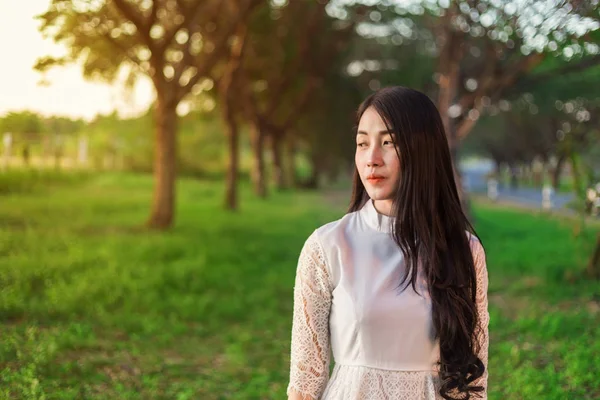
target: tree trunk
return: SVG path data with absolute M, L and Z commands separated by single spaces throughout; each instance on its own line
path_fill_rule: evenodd
M 591 258 L 590 259 L 587 270 L 589 276 L 593 278 L 600 278 L 600 233 L 598 233 L 595 248 Z
M 239 134 L 235 110 L 237 92 L 235 88 L 244 52 L 247 35 L 247 24 L 240 22 L 236 30 L 236 39 L 233 43 L 231 49 L 230 57 L 219 86 L 220 91 L 222 114 L 225 125 L 226 133 L 228 141 L 228 150 L 229 156 L 227 170 L 225 202 L 225 208 L 231 210 L 236 210 L 238 206 L 237 192 L 239 156 Z
M 25 144 L 23 147 L 22 152 L 23 164 L 25 167 L 29 167 L 30 165 L 30 146 L 29 144 Z
M 273 172 L 275 185 L 278 190 L 283 190 L 287 189 L 287 183 L 285 179 L 284 163 L 283 156 L 283 134 L 280 132 L 274 131 L 271 136 L 272 140 L 271 140 L 273 159 Z
M 464 51 L 461 36 L 450 28 L 453 16 L 458 12 L 456 6 L 453 4 L 444 17 L 443 25 L 445 29 L 443 33 L 444 41 L 438 62 L 438 72 L 440 75 L 438 87 L 437 107 L 446 133 L 453 164 L 455 179 L 460 201 L 464 212 L 471 221 L 472 215 L 468 194 L 463 191 L 462 178 L 459 167 L 458 152 L 460 144 L 456 123 L 454 119 L 450 114 L 450 109 L 455 101 L 460 78 L 460 65 Z
M 54 153 L 54 167 L 57 171 L 61 169 L 61 163 L 62 153 L 62 149 L 58 148 L 60 149 L 56 149 Z
M 582 181 L 582 174 L 580 168 L 580 157 L 578 153 L 571 147 L 569 149 L 569 157 L 571 165 L 571 169 L 573 177 L 574 191 L 578 199 L 582 201 L 585 199 L 585 189 L 584 185 Z
M 494 158 L 494 172 L 496 179 L 499 179 L 501 175 L 501 171 L 502 163 L 503 162 L 498 159 Z
M 457 5 L 451 2 L 451 6 L 447 11 L 443 18 L 442 24 L 443 30 L 442 35 L 443 39 L 443 43 L 438 62 L 438 71 L 439 75 L 437 105 L 446 134 L 448 137 L 450 149 L 454 149 L 456 146 L 457 131 L 453 119 L 450 115 L 449 111 L 455 100 L 458 88 L 460 75 L 460 65 L 464 50 L 461 46 L 463 41 L 460 35 L 452 30 L 451 25 L 451 21 L 458 12 Z
M 518 189 L 519 185 L 518 173 L 517 168 L 513 163 L 509 163 L 510 185 L 510 190 L 514 190 Z
M 288 173 L 287 180 L 292 187 L 298 187 L 299 183 L 296 166 L 296 150 L 297 152 L 295 137 L 293 133 L 289 134 L 286 142 L 287 154 L 287 159 L 288 161 L 286 169 L 287 173 Z
M 307 181 L 304 186 L 309 189 L 318 189 L 321 178 L 321 174 L 322 170 L 319 167 L 319 162 L 318 157 L 314 152 L 311 156 L 311 173 Z
M 226 134 L 228 142 L 228 156 L 229 154 L 227 169 L 225 203 L 225 208 L 231 210 L 236 210 L 238 207 L 237 190 L 239 155 L 239 133 L 237 123 L 231 107 L 229 107 L 223 112 L 226 128 Z
M 553 169 L 551 179 L 552 177 L 552 186 L 556 192 L 559 188 L 560 184 L 560 178 L 566 157 L 565 153 L 561 153 L 558 158 L 557 161 L 556 167 Z
M 250 129 L 251 142 L 253 155 L 253 163 L 251 176 L 255 193 L 259 198 L 267 198 L 267 191 L 265 173 L 264 150 L 265 134 L 259 123 L 255 122 L 251 124 Z
M 574 190 L 578 204 L 577 211 L 580 218 L 578 222 L 573 229 L 574 236 L 578 236 L 585 228 L 586 217 L 585 196 L 585 189 L 581 180 L 581 173 L 579 163 L 579 155 L 573 148 L 573 144 L 568 141 L 567 144 L 567 155 L 571 164 L 571 169 L 573 178 Z
M 459 140 L 452 140 L 454 146 L 450 148 L 450 152 L 452 159 L 455 181 L 460 201 L 461 207 L 466 216 L 473 225 L 474 223 L 474 217 L 472 211 L 469 195 L 464 189 L 463 182 L 463 178 L 460 170 L 459 161 Z M 450 136 L 456 136 L 456 131 L 452 131 Z
M 167 102 L 164 96 L 158 95 L 155 113 L 156 124 L 155 139 L 154 178 L 154 188 L 152 209 L 150 217 L 147 223 L 149 227 L 157 229 L 165 229 L 171 226 L 173 220 L 175 208 L 176 153 L 176 143 L 177 123 L 176 104 Z

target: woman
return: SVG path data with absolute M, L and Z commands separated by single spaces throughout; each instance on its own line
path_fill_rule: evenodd
M 299 257 L 295 283 L 290 378 L 287 393 L 290 399 L 356 400 L 361 399 L 388 400 L 487 398 L 487 352 L 488 346 L 487 273 L 484 249 L 462 211 L 454 178 L 451 158 L 441 118 L 435 106 L 427 96 L 409 88 L 389 87 L 372 94 L 359 108 L 355 160 L 356 166 L 350 210 L 344 217 L 315 230 L 306 241 Z M 329 377 L 330 349 L 336 366 Z

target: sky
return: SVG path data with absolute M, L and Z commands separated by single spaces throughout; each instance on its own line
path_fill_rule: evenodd
M 44 75 L 32 69 L 38 58 L 47 55 L 60 55 L 65 53 L 65 48 L 55 44 L 49 39 L 44 39 L 38 29 L 40 22 L 34 17 L 46 11 L 51 0 L 0 0 L 0 52 L 1 56 L 0 67 L 0 117 L 10 111 L 32 110 L 46 116 L 58 115 L 89 120 L 99 113 L 106 114 L 115 110 L 124 117 L 135 115 L 144 111 L 153 100 L 153 91 L 149 80 L 140 81 L 129 95 L 121 85 L 87 81 L 83 78 L 80 65 L 73 65 L 55 68 Z M 46 85 L 39 84 L 44 78 L 50 84 Z

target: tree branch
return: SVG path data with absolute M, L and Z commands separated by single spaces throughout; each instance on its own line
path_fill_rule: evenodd
M 486 52 L 487 53 L 485 63 L 481 73 L 477 80 L 479 84 L 477 89 L 472 93 L 463 96 L 460 101 L 461 110 L 472 109 L 478 99 L 480 99 L 487 94 L 493 85 L 496 79 L 494 72 L 494 70 L 499 60 L 493 43 L 491 41 L 487 41 Z
M 148 74 L 148 72 L 142 68 L 142 62 L 137 55 L 131 53 L 128 48 L 124 47 L 119 41 L 111 37 L 109 32 L 105 34 L 100 36 L 114 47 L 126 57 L 143 73 Z
M 182 50 L 184 53 L 184 57 L 175 68 L 174 79 L 178 81 L 186 67 L 190 66 L 194 64 L 194 55 L 191 54 L 191 37 L 196 32 L 193 28 L 195 22 L 200 14 L 196 8 L 194 17 L 190 17 L 183 23 L 185 24 L 184 28 L 188 30 L 188 40 L 185 44 Z M 215 10 L 211 19 L 215 19 L 222 10 L 225 3 L 225 0 L 220 0 L 217 6 L 215 6 Z M 185 6 L 182 0 L 177 0 L 178 4 L 180 4 L 181 10 L 185 10 Z M 212 80 L 216 82 L 216 78 Z M 196 5 L 201 3 L 199 1 Z M 177 32 L 180 28 L 174 32 Z
M 558 77 L 563 77 L 566 75 L 587 70 L 588 69 L 600 65 L 600 54 L 599 54 L 583 59 L 575 63 L 569 63 L 561 67 L 548 71 L 543 72 L 520 79 L 517 83 L 520 89 L 528 89 L 540 83 L 547 84 L 547 80 Z
M 122 15 L 134 24 L 142 39 L 151 50 L 155 49 L 154 48 L 154 43 L 150 35 L 150 26 L 148 25 L 148 21 L 145 21 L 141 14 L 134 9 L 126 0 L 112 0 L 117 9 L 121 12 Z
M 152 0 L 152 6 L 150 15 L 148 21 L 148 29 L 149 31 L 156 21 L 158 8 L 158 1 L 160 0 Z
M 263 0 L 249 0 L 244 8 L 240 9 L 234 19 L 217 41 L 212 52 L 209 54 L 202 52 L 197 59 L 203 65 L 196 65 L 197 71 L 187 84 L 179 88 L 177 96 L 177 100 L 181 100 L 201 78 L 207 76 L 219 60 L 221 60 L 223 55 L 227 49 L 227 42 L 241 21 L 249 15 Z M 202 56 L 206 56 L 206 58 L 202 60 Z
M 106 29 L 97 28 L 97 32 L 101 35 L 98 36 L 101 38 L 114 48 L 116 52 L 122 54 L 141 72 L 145 74 L 150 75 L 149 71 L 145 70 L 142 66 L 143 62 L 136 54 L 131 51 L 135 46 L 128 46 L 120 40 L 112 37 L 111 34 L 110 25 L 106 19 L 106 18 L 101 15 L 98 15 L 104 25 Z M 110 10 L 107 10 L 107 12 L 112 14 Z
M 488 91 L 490 98 L 494 98 L 499 96 L 508 88 L 513 86 L 519 77 L 541 62 L 545 56 L 543 53 L 534 53 L 522 58 L 503 74 L 497 77 L 493 80 L 494 84 Z M 468 118 L 464 118 L 457 127 L 457 137 L 460 141 L 470 132 L 476 123 L 476 119 Z M 480 112 L 482 108 L 481 102 L 478 102 L 474 108 Z
M 303 62 L 307 57 L 310 47 L 310 39 L 314 37 L 317 30 L 320 15 L 325 9 L 326 3 L 315 6 L 315 7 L 306 25 L 307 27 L 299 41 L 298 52 L 291 67 L 286 69 L 286 74 L 284 79 L 280 81 L 278 86 L 273 91 L 270 96 L 271 101 L 264 114 L 267 118 L 272 115 L 281 103 L 281 98 L 288 90 L 301 68 Z
M 246 48 L 248 27 L 241 20 L 236 28 L 236 40 L 232 46 L 227 64 L 222 78 L 219 83 L 219 88 L 221 92 L 223 100 L 227 108 L 231 109 L 234 102 L 234 85 L 242 64 L 243 56 Z
M 190 8 L 186 7 L 182 0 L 177 0 L 177 3 L 180 9 L 181 14 L 184 16 L 184 20 L 166 33 L 159 46 L 164 52 L 172 42 L 176 35 L 183 28 L 187 28 L 189 36 L 188 41 L 191 40 L 191 32 L 189 32 L 191 27 L 195 21 L 199 14 L 200 7 L 206 3 L 203 1 L 195 1 Z M 221 0 L 216 8 L 218 13 L 219 7 L 223 4 L 223 0 Z M 212 16 L 212 20 L 216 17 L 217 13 Z
M 297 115 L 302 113 L 309 103 L 310 97 L 312 93 L 313 93 L 317 86 L 317 79 L 313 77 L 310 77 L 308 83 L 304 85 L 302 90 L 297 97 L 295 106 L 284 121 L 280 126 L 282 132 L 288 131 L 293 125 L 293 123 L 297 121 Z

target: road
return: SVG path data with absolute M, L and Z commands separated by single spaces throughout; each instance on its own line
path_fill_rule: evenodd
M 517 203 L 534 208 L 542 208 L 542 193 L 541 189 L 527 188 L 511 188 L 504 185 L 498 185 L 498 200 L 503 202 L 503 200 Z M 483 194 L 487 193 L 488 188 L 485 176 L 488 172 L 487 168 L 467 167 L 462 169 L 463 177 L 463 184 L 469 192 Z M 568 203 L 574 200 L 575 196 L 569 193 L 553 193 L 551 197 L 552 202 L 551 207 L 556 210 L 565 209 Z

